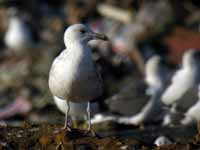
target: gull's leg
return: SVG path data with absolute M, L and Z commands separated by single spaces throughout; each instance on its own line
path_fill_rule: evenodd
M 87 113 L 88 127 L 88 131 L 91 131 L 91 124 L 90 111 L 90 102 L 88 100 L 87 109 Z
M 89 132 L 92 136 L 99 137 L 92 129 L 91 121 L 90 114 L 90 102 L 88 102 L 87 109 L 87 113 L 88 125 L 88 129 L 86 134 L 89 134 Z
M 65 118 L 65 119 L 64 129 L 68 129 L 66 130 L 71 131 L 71 127 L 70 129 L 68 122 L 69 118 L 70 106 L 69 101 L 66 101 L 67 105 L 66 113 Z

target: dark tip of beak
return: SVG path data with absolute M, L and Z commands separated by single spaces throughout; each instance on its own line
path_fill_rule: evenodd
M 106 36 L 107 35 L 96 33 L 92 33 L 94 34 L 94 38 L 97 39 L 105 40 L 106 41 L 110 39 Z

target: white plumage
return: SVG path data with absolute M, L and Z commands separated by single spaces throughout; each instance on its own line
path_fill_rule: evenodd
M 197 50 L 191 49 L 184 53 L 182 61 L 182 66 L 174 75 L 172 79 L 171 85 L 168 87 L 162 96 L 162 101 L 167 105 L 173 104 L 172 105 L 172 109 L 170 109 L 171 113 L 170 111 L 165 117 L 164 120 L 163 125 L 168 125 L 175 121 L 176 122 L 180 120 L 180 113 L 178 113 L 176 106 L 180 106 L 186 109 L 188 109 L 188 105 L 194 104 L 193 100 L 194 101 L 192 97 L 194 96 L 197 86 L 199 83 L 199 72 L 200 67 L 199 63 L 200 59 L 200 54 Z M 186 124 L 192 121 L 191 117 L 186 117 L 186 118 L 182 120 L 182 124 Z M 185 115 L 188 116 L 194 111 L 195 107 L 187 111 Z
M 197 121 L 200 121 L 200 100 L 198 100 L 196 104 L 195 104 L 190 108 L 188 110 L 184 115 L 186 116 L 181 120 L 181 124 L 186 125 L 193 123 Z
M 15 14 L 11 14 L 10 19 L 9 17 L 9 22 L 7 32 L 5 33 L 5 37 L 4 39 L 6 46 L 17 53 L 21 53 L 26 49 L 31 48 L 34 44 L 30 27 L 27 25 L 21 17 Z M 13 11 L 18 11 L 16 10 L 10 10 Z M 15 13 L 17 12 L 12 12 Z
M 154 113 L 158 110 L 159 110 L 161 106 L 160 99 L 161 94 L 165 85 L 166 80 L 167 76 L 166 72 L 166 68 L 161 62 L 161 57 L 156 55 L 152 57 L 147 61 L 145 69 L 146 71 L 146 75 L 145 80 L 148 85 L 147 94 L 151 96 L 150 100 L 147 103 L 141 110 L 139 113 L 130 117 L 120 117 L 118 120 L 119 123 L 127 124 L 131 124 L 138 125 L 141 123 L 151 119 L 152 117 L 152 113 Z
M 146 73 L 145 80 L 148 85 L 148 89 L 147 94 L 152 95 L 159 90 L 160 90 L 164 87 L 164 83 L 165 85 L 167 79 L 168 73 L 166 69 L 166 66 L 162 64 L 162 62 L 160 61 L 162 61 L 160 56 L 156 55 L 154 56 L 153 56 L 147 61 L 145 69 L 146 69 Z
M 198 84 L 199 80 L 198 74 L 199 70 L 199 61 L 197 57 L 198 57 L 198 52 L 197 52 L 194 50 L 190 50 L 186 52 L 183 57 L 182 67 L 176 72 L 172 79 L 172 83 L 171 84 L 166 90 L 162 96 L 162 100 L 166 105 L 172 104 L 179 100 L 188 90 L 192 88 L 197 84 Z
M 100 76 L 94 63 L 92 59 L 92 54 L 91 49 L 88 43 L 90 40 L 98 38 L 104 40 L 107 38 L 102 35 L 93 32 L 88 28 L 82 24 L 76 24 L 71 26 L 64 32 L 64 41 L 66 49 L 62 51 L 60 55 L 56 57 L 51 67 L 49 77 L 49 86 L 51 91 L 53 95 L 59 98 L 63 99 L 67 101 L 68 106 L 66 110 L 66 115 L 65 124 L 64 128 L 69 128 L 67 124 L 68 118 L 69 108 L 69 101 L 74 102 L 80 103 L 84 102 L 88 102 L 87 113 L 88 111 L 89 128 L 90 130 L 90 105 L 89 101 L 94 99 L 102 94 L 102 82 Z
M 83 28 L 89 32 L 91 32 L 85 26 L 78 24 L 69 27 L 66 31 L 64 38 L 67 49 L 63 50 L 59 56 L 55 59 L 52 65 L 50 72 L 49 81 L 49 85 L 50 89 L 54 96 L 71 101 L 76 102 L 92 100 L 102 94 L 102 84 L 101 79 L 98 73 L 94 63 L 92 59 L 92 55 L 91 50 L 87 43 L 87 42 L 93 38 L 86 34 L 87 37 L 81 37 L 81 33 L 79 33 L 79 28 Z

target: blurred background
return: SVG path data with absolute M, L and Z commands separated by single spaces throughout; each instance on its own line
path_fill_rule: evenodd
M 75 23 L 82 23 L 88 25 L 93 31 L 106 34 L 110 40 L 105 42 L 94 41 L 96 46 L 93 49 L 93 59 L 98 63 L 98 68 L 101 72 L 104 84 L 104 91 L 100 103 L 100 112 L 108 112 L 114 114 L 125 116 L 129 116 L 141 110 L 141 108 L 149 100 L 150 96 L 146 94 L 147 84 L 145 81 L 145 65 L 149 58 L 155 55 L 159 55 L 165 62 L 172 74 L 180 65 L 184 52 L 192 48 L 200 49 L 200 4 L 198 0 L 126 0 L 122 1 L 112 0 L 42 0 L 0 0 L 0 105 L 0 119 L 1 124 L 16 125 L 20 125 L 24 120 L 34 124 L 39 124 L 45 122 L 52 124 L 63 124 L 64 116 L 56 107 L 48 86 L 48 79 L 50 67 L 55 57 L 65 48 L 63 38 L 63 33 L 68 26 Z M 124 105 L 118 104 L 119 100 L 123 100 Z

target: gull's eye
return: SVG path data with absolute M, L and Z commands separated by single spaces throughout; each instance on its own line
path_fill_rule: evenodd
M 81 33 L 84 34 L 86 33 L 86 30 L 80 30 Z

